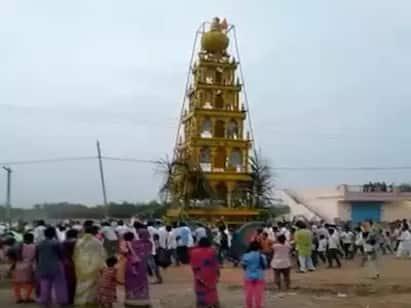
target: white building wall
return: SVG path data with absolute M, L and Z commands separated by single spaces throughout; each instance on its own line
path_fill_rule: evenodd
M 339 202 L 338 206 L 339 214 L 339 218 L 344 221 L 350 221 L 352 216 L 352 208 L 350 203 L 343 202 Z
M 290 214 L 288 214 L 292 217 L 299 216 L 303 216 L 310 220 L 314 219 L 318 219 L 317 215 L 309 209 L 302 204 L 297 202 L 288 194 L 284 191 L 280 190 L 276 192 L 276 195 L 281 199 L 288 205 L 290 209 Z
M 411 218 L 411 202 L 405 201 L 402 202 L 387 203 L 386 202 L 382 208 L 381 219 L 383 221 L 389 222 L 397 220 L 406 218 L 409 219 Z
M 338 203 L 343 197 L 341 192 L 336 188 L 324 188 L 322 189 L 312 189 L 300 190 L 296 191 L 296 192 L 303 202 L 313 209 L 325 220 L 330 223 L 334 222 L 336 218 L 343 220 L 347 220 L 350 218 L 350 214 L 351 208 L 347 205 Z
M 293 195 L 295 195 L 301 204 L 297 203 L 285 193 L 282 196 L 283 200 L 290 206 L 291 216 L 302 215 L 309 219 L 311 219 L 316 216 L 330 223 L 334 222 L 337 217 L 340 220 L 347 221 L 351 220 L 352 214 L 351 203 L 342 201 L 344 199 L 343 192 L 337 188 L 306 189 L 292 190 Z M 385 203 L 382 207 L 381 220 L 387 222 L 405 218 L 407 219 L 411 219 L 411 201 L 403 201 L 401 202 Z

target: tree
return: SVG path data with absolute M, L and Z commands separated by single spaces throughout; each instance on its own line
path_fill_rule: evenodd
M 208 181 L 200 166 L 192 166 L 187 162 L 178 159 L 171 161 L 168 158 L 157 161 L 160 169 L 164 176 L 164 182 L 160 189 L 160 195 L 165 202 L 170 201 L 172 205 L 181 205 L 185 207 L 190 205 L 190 201 L 195 200 L 206 200 L 212 199 L 213 193 Z
M 250 157 L 251 176 L 252 180 L 250 190 L 250 195 L 251 193 L 253 207 L 258 208 L 263 208 L 268 206 L 272 204 L 273 200 L 273 192 L 274 186 L 273 175 L 272 170 L 267 161 L 262 159 L 260 155 L 256 152 L 254 152 L 254 155 Z

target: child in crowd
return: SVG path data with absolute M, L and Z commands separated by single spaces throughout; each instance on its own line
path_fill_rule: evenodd
M 116 265 L 118 261 L 115 257 L 111 257 L 106 260 L 106 268 L 102 272 L 97 291 L 97 298 L 98 304 L 100 308 L 112 308 L 114 303 L 117 301 L 116 289 L 117 281 L 116 277 L 117 277 Z
M 283 278 L 284 284 L 286 289 L 288 290 L 290 286 L 290 279 L 291 257 L 291 247 L 286 241 L 286 236 L 282 234 L 278 236 L 277 241 L 273 246 L 273 258 L 271 264 L 272 269 L 273 267 L 274 273 L 274 281 L 280 291 L 282 288 L 282 284 L 281 275 Z
M 328 241 L 325 235 L 323 234 L 321 234 L 318 242 L 317 253 L 318 256 L 324 264 L 325 262 L 326 264 L 327 260 L 326 255 L 328 243 Z
M 336 229 L 331 228 L 330 227 L 329 232 L 327 255 L 329 265 L 329 269 L 333 267 L 333 261 L 335 260 L 339 268 L 341 267 L 341 263 L 339 259 L 339 239 L 338 235 L 335 230 Z
M 34 286 L 34 265 L 36 253 L 36 248 L 34 244 L 34 236 L 30 233 L 24 234 L 23 243 L 14 248 L 15 250 L 14 257 L 14 269 L 12 272 L 13 288 L 17 304 L 18 303 L 33 303 L 32 294 Z M 23 290 L 25 294 L 21 294 Z
M 264 276 L 264 272 L 267 267 L 267 262 L 265 256 L 261 252 L 261 247 L 259 243 L 254 240 L 250 245 L 247 253 L 242 256 L 241 264 L 245 271 L 245 308 L 261 308 L 263 304 L 265 283 Z

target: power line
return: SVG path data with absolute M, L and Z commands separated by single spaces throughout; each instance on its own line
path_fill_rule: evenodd
M 37 164 L 54 163 L 67 162 L 72 161 L 76 161 L 93 160 L 98 158 L 95 156 L 85 156 L 83 157 L 70 157 L 62 158 L 46 159 L 36 160 L 16 161 L 0 162 L 0 165 L 26 165 Z
M 74 157 L 58 158 L 46 159 L 36 160 L 12 161 L 4 162 L 0 162 L 0 165 L 29 165 L 36 164 L 57 163 L 75 161 L 96 160 L 99 158 L 96 156 L 87 156 L 83 157 Z M 102 156 L 103 161 L 104 160 L 121 161 L 126 162 L 145 163 L 158 164 L 158 161 L 132 158 L 122 157 L 118 157 Z
M 316 167 L 275 167 L 271 168 L 274 170 L 297 171 L 371 171 L 388 170 L 386 171 L 393 170 L 411 170 L 411 166 L 368 166 L 348 167 L 334 166 L 324 167 L 318 166 Z
M 126 162 L 144 163 L 154 164 L 158 164 L 158 161 L 153 160 L 137 159 L 136 158 L 116 157 L 102 156 L 102 159 L 105 160 L 119 161 Z
M 272 167 L 273 170 L 286 171 L 380 171 L 411 170 L 411 165 L 395 166 L 380 166 L 374 165 L 376 166 L 318 166 L 294 167 L 284 166 Z M 99 158 L 96 156 L 84 156 L 82 157 L 72 157 L 58 158 L 35 160 L 16 161 L 0 162 L 0 165 L 21 165 L 44 164 L 53 163 L 70 162 L 77 161 L 96 160 Z M 160 160 L 141 159 L 129 157 L 101 156 L 102 160 L 136 163 L 141 164 L 151 164 L 156 165 L 160 164 Z

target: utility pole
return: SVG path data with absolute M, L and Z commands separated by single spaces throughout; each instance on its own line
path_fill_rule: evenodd
M 7 186 L 6 205 L 6 219 L 9 225 L 9 227 L 10 229 L 12 225 L 11 208 L 11 177 L 12 169 L 8 167 L 3 166 L 3 169 L 6 170 L 7 174 Z
M 109 213 L 108 204 L 107 199 L 105 181 L 103 167 L 100 143 L 97 139 L 97 151 L 99 164 L 100 176 L 102 188 L 104 205 L 105 211 L 105 215 L 107 219 L 109 215 Z

